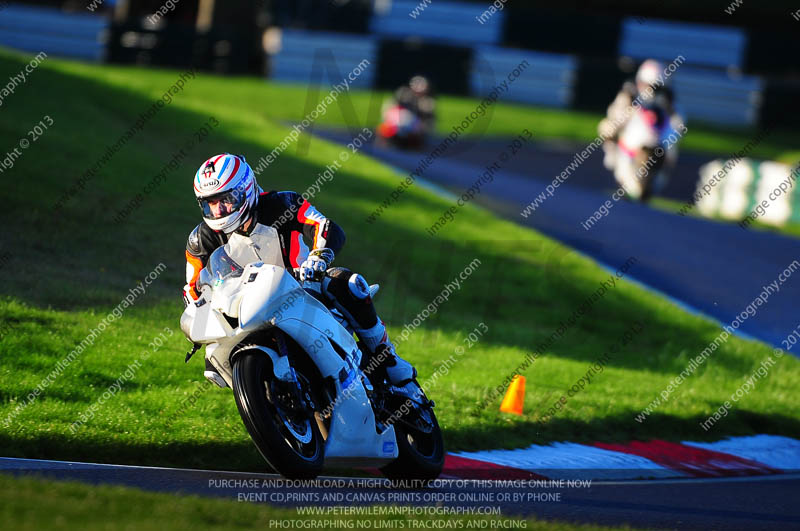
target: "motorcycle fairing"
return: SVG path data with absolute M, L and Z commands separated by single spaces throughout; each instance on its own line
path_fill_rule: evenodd
M 324 377 L 330 377 L 335 382 L 336 394 L 325 452 L 326 464 L 342 465 L 355 462 L 379 466 L 397 458 L 398 452 L 394 427 L 390 426 L 377 434 L 375 417 L 359 369 L 361 353 L 353 337 L 337 320 L 325 306 L 303 288 L 284 267 L 276 229 L 258 224 L 248 237 L 233 233 L 224 249 L 237 264 L 246 264 L 240 275 L 221 279 L 209 302 L 203 302 L 208 295 L 206 290 L 201 300 L 187 308 L 181 320 L 182 328 L 194 342 L 207 342 L 206 355 L 231 388 L 230 352 L 246 335 L 269 326 L 276 326 L 292 338 L 308 353 Z M 274 375 L 281 380 L 286 378 L 287 358 L 268 348 L 254 346 L 272 359 Z M 231 317 L 238 317 L 238 327 L 233 329 L 222 315 L 222 311 Z M 338 352 L 347 353 L 344 360 Z

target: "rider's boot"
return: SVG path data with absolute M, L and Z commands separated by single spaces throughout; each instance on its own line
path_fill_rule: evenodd
M 361 363 L 362 370 L 369 376 L 376 371 L 385 370 L 388 380 L 394 385 L 405 390 L 412 397 L 421 391 L 416 381 L 417 371 L 412 365 L 397 354 L 393 343 L 389 340 L 385 325 L 379 318 L 377 324 L 369 329 L 363 330 L 357 329 L 356 333 L 371 355 Z
M 228 387 L 227 383 L 222 376 L 218 371 L 211 363 L 208 359 L 205 359 L 205 366 L 204 377 L 211 382 L 222 388 Z

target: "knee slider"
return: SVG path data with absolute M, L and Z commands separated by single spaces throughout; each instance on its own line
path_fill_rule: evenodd
M 327 291 L 330 296 L 344 303 L 348 300 L 364 301 L 369 296 L 369 287 L 365 280 L 361 275 L 353 273 L 350 269 L 340 267 L 330 268 L 327 272 L 327 277 L 323 283 L 323 288 Z
M 363 300 L 367 299 L 370 294 L 369 289 L 369 285 L 362 275 L 356 273 L 351 275 L 348 281 L 348 287 L 351 293 L 356 299 Z

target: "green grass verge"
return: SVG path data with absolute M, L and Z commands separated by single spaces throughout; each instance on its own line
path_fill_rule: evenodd
M 0 433 L 0 455 L 261 471 L 265 467 L 241 425 L 231 393 L 203 385 L 201 356 L 183 365 L 188 344 L 178 330 L 185 238 L 200 218 L 189 180 L 207 155 L 228 150 L 255 160 L 273 149 L 289 132 L 280 122 L 303 108 L 304 91 L 257 80 L 198 75 L 103 167 L 97 176 L 56 216 L 52 205 L 177 78 L 177 72 L 91 65 L 48 59 L 3 103 L 0 146 L 13 147 L 46 114 L 56 122 L 4 174 L 5 198 L 0 246 L 11 251 L 0 288 L 0 424 L 13 417 Z M 719 332 L 718 326 L 622 279 L 528 369 L 524 416 L 500 415 L 498 396 L 483 410 L 475 410 L 534 347 L 545 341 L 610 275 L 590 260 L 533 231 L 499 219 L 484 210 L 468 206 L 433 239 L 424 230 L 451 204 L 420 187 L 413 187 L 372 226 L 364 220 L 400 181 L 397 173 L 360 154 L 349 159 L 313 202 L 347 231 L 348 244 L 335 263 L 351 267 L 384 286 L 376 302 L 395 339 L 468 263 L 480 259 L 480 266 L 399 348 L 418 368 L 425 381 L 438 370 L 438 379 L 430 388 L 449 450 L 508 448 L 555 441 L 623 441 L 632 439 L 715 440 L 727 435 L 766 433 L 800 436 L 800 399 L 795 391 L 800 365 L 789 355 L 709 433 L 698 427 L 772 352 L 766 344 L 731 338 L 643 424 L 633 419 Z M 305 154 L 290 148 L 258 179 L 264 188 L 304 190 L 342 152 L 340 147 L 314 138 Z M 155 282 L 29 405 L 28 395 L 159 262 L 168 268 Z M 158 189 L 122 224 L 112 219 L 211 116 L 220 124 L 202 144 L 191 149 Z M 613 356 L 604 371 L 547 423 L 538 422 L 551 402 L 575 383 L 602 354 L 613 348 L 635 320 L 646 327 Z M 175 331 L 101 406 L 96 403 L 166 326 Z M 0 53 L 0 77 L 16 74 L 28 59 Z M 447 362 L 482 321 L 488 329 L 471 348 Z M 70 425 L 97 404 L 92 417 L 73 434 Z
M 477 528 L 496 529 L 506 525 L 510 528 L 554 531 L 559 530 L 585 530 L 630 529 L 626 527 L 615 528 L 496 516 L 433 515 L 422 517 L 402 515 L 393 516 L 347 515 L 314 516 L 300 515 L 296 510 L 206 497 L 145 492 L 139 489 L 117 486 L 90 486 L 82 483 L 55 481 L 36 478 L 22 479 L 0 474 L 0 517 L 17 531 L 79 529 L 83 531 L 104 530 L 184 530 L 191 531 L 245 529 L 276 529 L 282 521 L 289 528 L 345 529 L 362 527 L 375 528 L 379 520 L 383 529 L 415 528 L 413 520 L 452 522 L 447 528 L 466 528 L 471 524 Z

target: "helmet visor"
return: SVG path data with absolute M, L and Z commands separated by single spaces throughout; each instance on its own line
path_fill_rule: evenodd
M 218 219 L 226 217 L 240 210 L 245 203 L 246 195 L 243 190 L 233 189 L 205 198 L 197 199 L 205 219 Z

